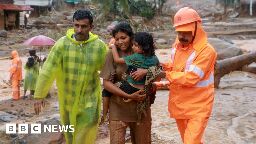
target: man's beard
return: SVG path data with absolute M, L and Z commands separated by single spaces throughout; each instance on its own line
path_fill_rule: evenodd
M 81 33 L 76 33 L 75 36 L 78 37 L 82 37 L 85 36 Z
M 85 35 L 81 33 L 76 33 L 75 36 L 76 39 L 79 40 L 83 40 L 85 37 Z
M 184 38 L 179 38 L 179 40 L 181 43 L 188 44 L 189 40 Z

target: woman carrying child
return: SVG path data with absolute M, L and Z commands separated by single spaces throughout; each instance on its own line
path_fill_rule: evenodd
M 129 127 L 131 132 L 131 139 L 133 144 L 151 144 L 151 114 L 150 105 L 152 102 L 148 103 L 146 107 L 145 106 L 143 110 L 143 114 L 138 115 L 138 108 L 144 101 L 148 102 L 149 97 L 145 97 L 149 95 L 154 97 L 155 92 L 150 92 L 142 93 L 145 89 L 145 76 L 148 75 L 148 68 L 152 66 L 156 68 L 159 62 L 154 54 L 154 49 L 153 40 L 152 36 L 147 33 L 137 33 L 133 40 L 133 32 L 131 27 L 128 23 L 120 22 L 115 28 L 112 33 L 112 34 L 115 39 L 115 44 L 111 46 L 113 49 L 109 51 L 106 60 L 105 65 L 102 70 L 101 75 L 103 82 L 104 88 L 112 94 L 109 98 L 110 98 L 109 108 L 110 136 L 110 143 L 117 144 L 125 144 L 125 136 L 126 128 Z M 123 77 L 126 73 L 127 78 Z

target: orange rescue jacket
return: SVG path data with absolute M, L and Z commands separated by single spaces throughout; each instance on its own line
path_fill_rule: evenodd
M 17 51 L 13 51 L 12 50 L 11 55 L 13 59 L 12 58 L 12 63 L 9 71 L 10 73 L 10 79 L 13 80 L 22 80 L 22 63 Z
M 166 77 L 170 84 L 169 88 L 170 92 L 168 105 L 168 109 L 171 117 L 178 119 L 187 119 L 195 117 L 209 117 L 211 113 L 213 105 L 214 95 L 214 67 L 217 55 L 213 47 L 207 42 L 207 38 L 206 34 L 202 28 L 201 24 L 199 24 L 196 32 L 196 36 L 193 42 L 190 46 L 186 48 L 182 48 L 181 45 L 177 39 L 172 49 L 170 62 L 162 66 L 166 72 Z

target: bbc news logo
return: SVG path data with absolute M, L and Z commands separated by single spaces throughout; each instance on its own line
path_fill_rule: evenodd
M 41 134 L 43 131 L 44 133 L 51 132 L 49 133 L 56 132 L 74 132 L 74 125 L 51 125 L 33 124 L 17 124 L 14 123 L 10 124 L 6 124 L 6 134 L 17 134 L 15 133 L 22 134 L 29 134 L 29 130 L 31 134 Z

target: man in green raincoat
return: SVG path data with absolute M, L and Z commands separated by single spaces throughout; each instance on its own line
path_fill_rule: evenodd
M 58 90 L 59 105 L 61 121 L 61 125 L 74 125 L 74 133 L 68 132 L 64 133 L 67 144 L 93 144 L 96 138 L 97 129 L 99 121 L 101 107 L 101 90 L 99 74 L 98 72 L 104 64 L 107 47 L 103 41 L 98 38 L 98 36 L 90 32 L 93 27 L 93 17 L 90 11 L 84 10 L 77 10 L 73 16 L 73 20 L 74 28 L 68 30 L 66 35 L 58 40 L 53 47 L 46 60 L 40 73 L 36 87 L 34 98 L 38 99 L 34 104 L 36 114 L 39 114 L 43 105 L 43 98 L 45 98 L 54 80 L 56 79 Z

